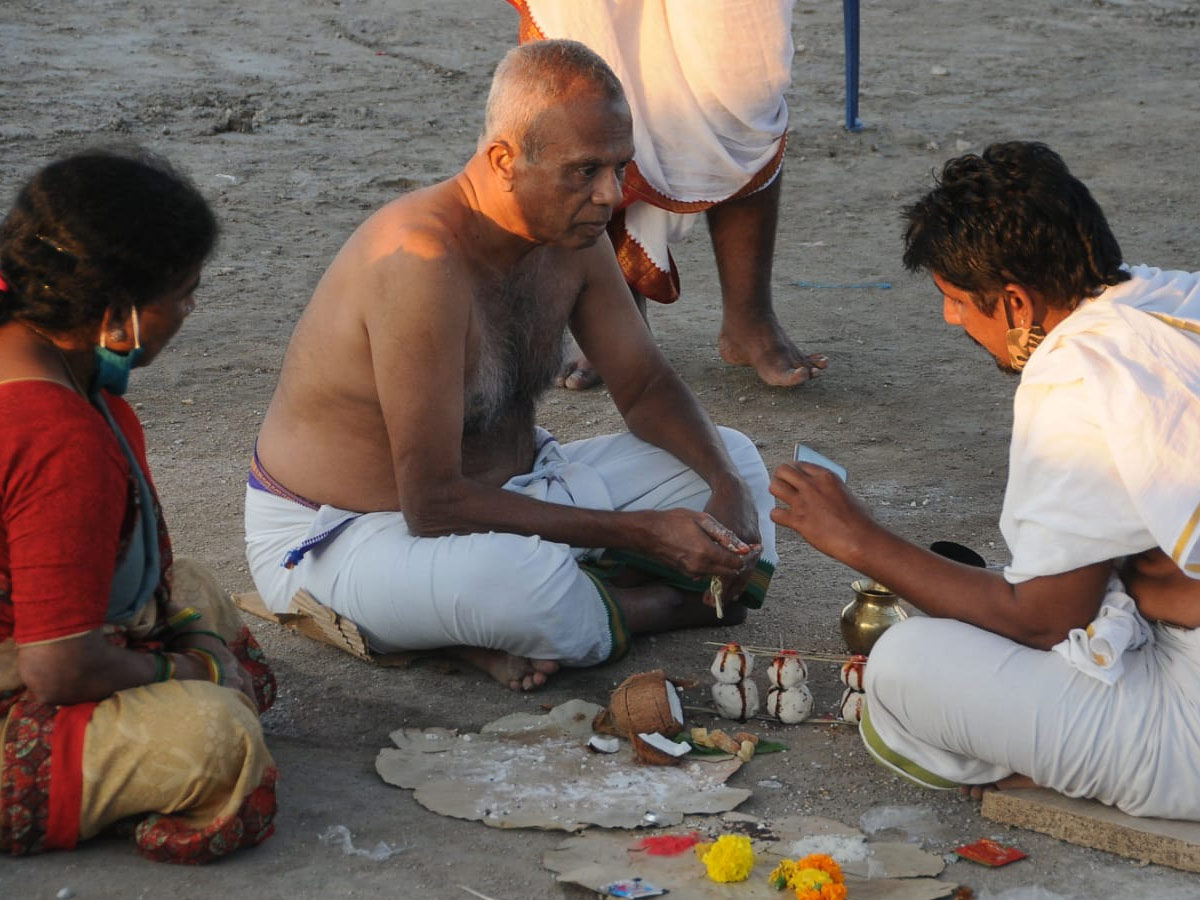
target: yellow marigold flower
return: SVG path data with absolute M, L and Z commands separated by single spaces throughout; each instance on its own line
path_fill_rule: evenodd
M 772 871 L 768 877 L 769 884 L 777 890 L 781 890 L 785 887 L 789 886 L 790 879 L 795 870 L 795 861 L 785 859 L 780 862 Z
M 749 838 L 741 835 L 721 835 L 701 857 L 710 879 L 716 882 L 726 883 L 743 881 L 749 876 L 754 864 L 754 852 Z
M 797 869 L 810 868 L 821 870 L 829 874 L 834 882 L 839 883 L 844 882 L 844 877 L 839 865 L 827 854 L 811 854 L 796 862 Z
M 786 887 L 793 890 L 797 900 L 846 900 L 847 894 L 841 869 L 832 858 L 824 854 L 813 854 L 798 861 L 782 860 L 768 876 L 769 883 L 779 891 Z

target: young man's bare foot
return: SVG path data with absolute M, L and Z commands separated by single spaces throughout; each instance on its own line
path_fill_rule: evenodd
M 459 647 L 452 650 L 452 655 L 474 666 L 494 678 L 496 681 L 514 691 L 532 691 L 544 686 L 549 676 L 560 670 L 557 661 L 514 656 L 503 651 L 471 647 Z
M 993 783 L 977 785 L 965 785 L 960 787 L 959 791 L 975 800 L 981 800 L 986 791 L 995 790 L 1008 790 L 1039 787 L 1029 776 L 1014 774 Z
M 772 386 L 791 387 L 804 383 L 820 375 L 827 365 L 827 357 L 822 353 L 806 354 L 795 347 L 772 314 L 758 321 L 723 323 L 718 345 L 722 357 L 728 364 L 753 367 L 762 381 Z

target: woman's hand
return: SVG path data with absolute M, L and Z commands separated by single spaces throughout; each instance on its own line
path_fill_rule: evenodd
M 238 690 L 245 694 L 257 708 L 257 702 L 254 695 L 252 679 L 223 641 L 210 634 L 197 632 L 190 632 L 185 630 L 170 639 L 166 648 L 169 653 L 180 653 L 189 649 L 197 649 L 206 651 L 212 654 L 221 666 L 223 674 L 223 686 Z M 187 657 L 194 666 L 196 675 L 201 681 L 209 678 L 207 671 L 201 672 L 201 661 L 193 657 Z

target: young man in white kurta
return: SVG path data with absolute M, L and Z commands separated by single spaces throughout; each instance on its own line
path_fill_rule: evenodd
M 870 752 L 886 765 L 932 788 L 993 782 L 1018 771 L 1067 795 L 1093 797 L 1135 815 L 1200 819 L 1200 631 L 1155 623 L 1153 642 L 1124 654 L 1124 674 L 1111 686 L 1071 666 L 1061 655 L 1027 647 L 966 624 L 946 619 L 915 618 L 889 630 L 872 651 L 866 677 L 868 700 L 862 735 Z M 1014 401 L 1014 430 L 1001 528 L 1013 557 L 1005 576 L 1013 583 L 1159 547 L 1187 572 L 1200 576 L 1200 274 L 1135 267 L 1130 280 L 1085 303 L 1054 329 L 1030 358 Z
M 1094 197 L 1049 147 L 1035 142 L 1006 142 L 950 160 L 935 178 L 935 187 L 906 210 L 904 266 L 932 274 L 946 323 L 960 328 L 1006 372 L 1019 373 L 1007 492 L 1000 524 L 1013 556 L 1003 574 L 948 559 L 881 526 L 834 475 L 803 463 L 786 463 L 776 471 L 771 491 L 784 505 L 772 517 L 800 533 L 811 545 L 890 587 L 927 615 L 896 624 L 875 644 L 865 670 L 867 701 L 861 731 L 869 751 L 885 765 L 928 787 L 1042 785 L 1076 797 L 1095 798 L 1133 814 L 1200 820 L 1200 463 L 1200 274 L 1124 266 L 1119 245 Z

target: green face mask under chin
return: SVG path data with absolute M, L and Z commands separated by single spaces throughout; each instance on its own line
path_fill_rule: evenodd
M 140 329 L 137 309 L 133 308 L 131 314 L 134 338 L 134 346 L 128 353 L 120 354 L 106 347 L 105 337 L 102 333 L 99 345 L 93 348 L 96 365 L 96 369 L 90 388 L 91 394 L 98 394 L 100 390 L 104 389 L 115 395 L 120 396 L 126 392 L 131 371 L 144 352 L 140 344 Z

